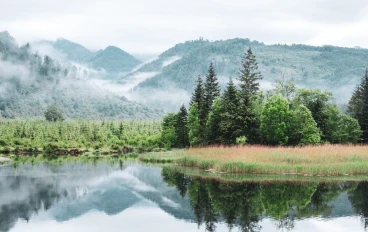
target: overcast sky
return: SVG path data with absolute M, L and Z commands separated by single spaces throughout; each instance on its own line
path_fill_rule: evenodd
M 368 0 L 216 0 L 47 0 L 0 0 L 0 31 L 7 30 L 21 44 L 30 41 L 42 39 L 54 40 L 61 37 L 77 42 L 93 50 L 97 50 L 112 44 L 132 53 L 159 53 L 178 43 L 203 37 L 210 40 L 228 39 L 238 37 L 261 41 L 267 44 L 282 43 L 301 43 L 315 45 L 323 45 L 327 44 L 352 47 L 357 46 L 368 48 Z

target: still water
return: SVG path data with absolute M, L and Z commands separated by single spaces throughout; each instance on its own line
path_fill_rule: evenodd
M 0 232 L 33 232 L 84 231 L 88 232 L 101 231 L 215 231 L 335 231 L 364 231 L 368 223 L 368 183 L 344 182 L 331 184 L 323 183 L 233 183 L 190 177 L 168 167 L 161 168 L 132 162 L 112 164 L 103 162 L 91 164 L 73 163 L 56 165 L 52 164 L 20 165 L 15 168 L 11 165 L 0 167 Z

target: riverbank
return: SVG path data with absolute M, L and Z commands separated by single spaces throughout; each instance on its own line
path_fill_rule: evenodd
M 140 160 L 144 162 L 170 162 L 179 166 L 199 169 L 219 173 L 270 174 L 294 175 L 309 176 L 333 176 L 356 175 L 363 175 L 368 174 L 368 146 L 338 145 L 322 145 L 320 146 L 290 147 L 245 146 L 221 147 L 192 148 L 184 150 L 177 150 L 166 153 L 151 153 L 140 155 Z

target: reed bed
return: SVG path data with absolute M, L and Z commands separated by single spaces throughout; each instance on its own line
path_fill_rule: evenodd
M 270 174 L 288 174 L 311 175 L 336 176 L 343 175 L 351 175 L 368 174 L 368 146 L 358 145 L 322 145 L 318 146 L 290 147 L 247 146 L 236 146 L 230 147 L 218 146 L 199 148 L 191 148 L 186 150 L 182 157 L 175 162 L 180 166 L 193 167 L 203 169 L 213 169 L 218 172 L 237 173 Z

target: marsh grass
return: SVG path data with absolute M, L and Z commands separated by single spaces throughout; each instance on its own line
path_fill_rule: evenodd
M 178 152 L 170 152 L 174 154 L 165 154 L 165 156 L 171 156 L 175 157 L 175 163 L 180 166 L 204 169 L 214 169 L 219 172 L 236 173 L 261 174 L 294 174 L 307 176 L 310 175 L 336 176 L 349 175 L 357 175 L 368 174 L 368 146 L 338 145 L 323 145 L 319 146 L 287 147 L 249 146 L 240 146 L 226 147 L 222 146 L 216 147 L 192 148 Z M 150 158 L 160 160 L 159 154 L 155 154 Z
M 138 159 L 143 162 L 152 163 L 171 163 L 175 162 L 185 156 L 185 151 L 183 150 L 171 150 L 173 151 L 165 152 L 151 152 L 149 153 L 139 154 Z

